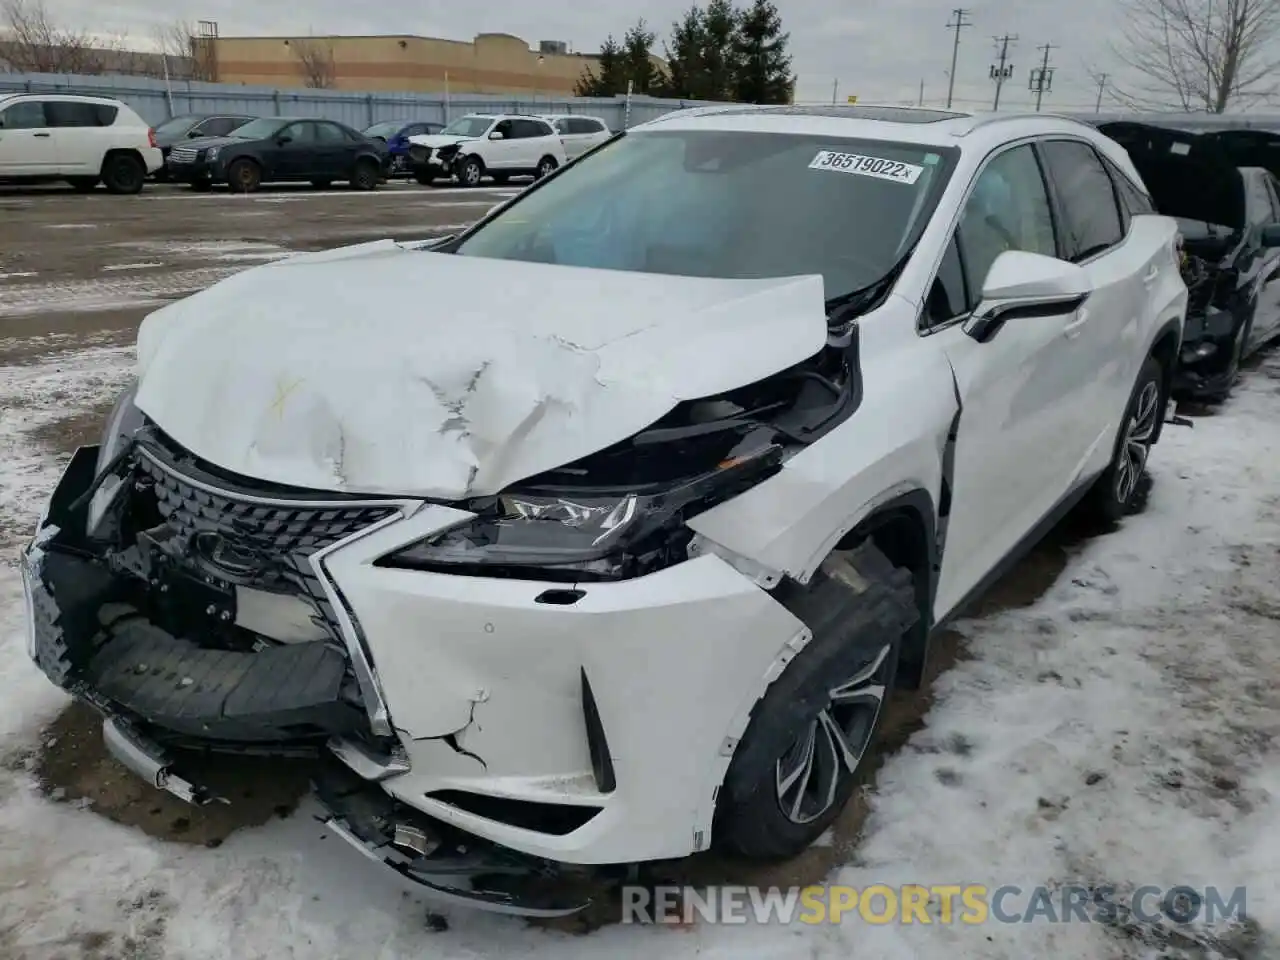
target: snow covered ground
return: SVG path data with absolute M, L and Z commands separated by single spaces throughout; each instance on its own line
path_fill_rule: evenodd
M 517 921 L 451 910 L 447 932 L 426 931 L 424 901 L 320 831 L 305 807 L 288 819 L 236 834 L 216 849 L 165 844 L 38 793 L 22 760 L 66 701 L 25 659 L 17 571 L 0 562 L 0 957 L 4 960 L 192 960 L 317 958 L 550 958 L 731 957 L 735 960 L 893 958 L 1266 958 L 1280 955 L 1280 631 L 1280 358 L 1252 371 L 1227 408 L 1186 428 L 1169 427 L 1153 458 L 1154 488 L 1147 513 L 1085 546 L 1034 605 L 963 624 L 971 656 L 939 679 L 927 726 L 882 767 L 869 799 L 871 813 L 853 861 L 831 879 L 848 884 L 1113 884 L 1123 892 L 1144 884 L 1246 887 L 1249 923 L 1167 930 L 1139 922 L 1111 927 L 1080 923 L 872 926 L 852 915 L 840 926 L 608 927 L 585 937 L 529 928 Z M 37 444 L 41 427 L 101 403 L 127 374 L 127 350 L 89 350 L 48 364 L 0 369 L 0 521 L 29 514 L 18 533 L 24 534 L 58 466 Z

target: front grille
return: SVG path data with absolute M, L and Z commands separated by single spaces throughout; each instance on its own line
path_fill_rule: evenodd
M 170 158 L 176 162 L 181 163 L 189 163 L 195 161 L 198 152 L 195 148 L 185 147 L 174 147 L 170 153 Z
M 216 533 L 230 545 L 257 553 L 268 553 L 279 557 L 308 556 L 394 514 L 397 507 L 352 506 L 348 508 L 326 505 L 313 507 L 300 503 L 281 504 L 256 502 L 248 497 L 257 495 L 209 492 L 162 468 L 146 456 L 141 456 L 138 464 L 144 474 L 153 480 L 159 512 L 169 525 L 186 540 L 201 534 Z

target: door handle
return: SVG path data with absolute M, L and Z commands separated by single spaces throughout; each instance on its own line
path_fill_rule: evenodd
M 1063 334 L 1068 338 L 1073 338 L 1079 335 L 1080 331 L 1088 321 L 1089 317 L 1087 309 L 1082 306 L 1078 310 L 1075 318 L 1064 325 L 1063 330 Z
M 33 134 L 34 137 L 41 138 L 48 138 L 52 135 L 47 132 L 38 132 Z
M 1158 266 L 1152 265 L 1147 273 L 1143 278 L 1143 282 L 1145 285 L 1149 285 L 1155 282 L 1158 277 L 1160 272 Z

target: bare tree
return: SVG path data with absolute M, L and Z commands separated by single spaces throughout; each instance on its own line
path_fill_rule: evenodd
M 195 21 L 180 20 L 156 30 L 155 43 L 162 55 L 170 60 L 170 69 L 174 75 L 187 79 L 212 82 L 217 80 L 216 58 L 212 39 L 200 36 Z
M 336 66 L 332 43 L 318 41 L 314 39 L 296 39 L 291 42 L 291 48 L 298 61 L 305 85 L 310 88 L 325 89 L 333 87 L 336 81 Z
M 1280 0 L 1122 0 L 1127 23 L 1122 40 L 1112 48 L 1116 56 L 1131 68 L 1136 77 L 1131 86 L 1121 86 L 1094 76 L 1114 101 L 1133 109 L 1156 109 L 1179 108 L 1184 111 L 1222 113 L 1230 106 L 1241 107 L 1266 99 L 1280 87 L 1280 60 L 1276 47 L 1280 37 Z
M 0 0 L 0 27 L 4 30 L 0 43 L 4 58 L 14 70 L 24 72 L 89 74 L 103 72 L 102 50 L 94 48 L 86 31 L 66 29 L 56 23 L 41 0 Z

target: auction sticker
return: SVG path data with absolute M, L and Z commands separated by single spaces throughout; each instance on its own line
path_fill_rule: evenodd
M 819 151 L 809 165 L 810 169 L 830 170 L 910 184 L 914 184 L 924 170 L 922 166 L 863 155 L 830 151 Z

